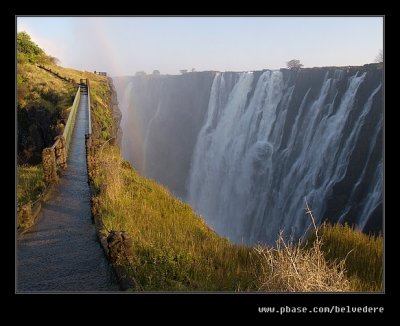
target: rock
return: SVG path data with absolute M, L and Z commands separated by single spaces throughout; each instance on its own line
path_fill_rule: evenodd
M 66 169 L 67 167 L 67 159 L 66 146 L 66 142 L 64 136 L 60 135 L 55 137 L 56 146 L 55 149 L 56 162 L 57 166 L 63 168 L 61 169 Z
M 33 223 L 31 207 L 31 204 L 29 203 L 24 205 L 23 205 L 19 208 L 17 213 L 18 221 L 18 228 L 25 228 L 30 227 Z
M 42 154 L 42 158 L 44 177 L 45 181 L 49 184 L 51 184 L 58 183 L 59 177 L 58 179 L 56 161 L 55 150 L 52 148 L 44 148 Z
M 122 262 L 120 261 L 128 260 L 128 263 L 131 255 L 132 240 L 128 234 L 124 231 L 111 231 L 107 238 L 107 244 L 109 252 L 109 257 L 112 263 Z

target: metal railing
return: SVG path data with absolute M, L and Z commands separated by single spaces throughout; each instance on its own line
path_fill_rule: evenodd
M 79 105 L 80 99 L 80 87 L 78 87 L 74 101 L 70 111 L 68 119 L 64 129 L 63 136 L 65 140 L 66 146 L 66 153 L 68 156 L 68 152 L 71 138 L 75 122 L 76 113 Z

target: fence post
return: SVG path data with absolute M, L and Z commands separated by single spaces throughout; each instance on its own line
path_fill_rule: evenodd
M 49 147 L 51 148 L 47 148 L 43 149 L 42 154 L 42 158 L 44 177 L 46 183 L 51 184 L 58 183 L 58 179 L 56 163 L 55 151 L 54 148 Z

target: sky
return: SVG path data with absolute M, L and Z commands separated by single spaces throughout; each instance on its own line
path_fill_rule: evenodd
M 17 31 L 26 31 L 37 44 L 49 54 L 59 59 L 62 66 L 87 71 L 104 71 L 112 76 L 133 75 L 138 71 L 144 71 L 149 74 L 158 69 L 163 74 L 179 74 L 181 69 L 201 71 L 209 70 L 226 71 L 251 71 L 265 69 L 278 69 L 286 66 L 286 62 L 292 59 L 298 59 L 306 67 L 361 65 L 373 62 L 380 49 L 383 49 L 383 17 L 377 17 L 24 17 L 18 16 L 17 21 Z

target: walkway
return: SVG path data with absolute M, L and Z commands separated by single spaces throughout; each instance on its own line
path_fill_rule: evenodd
M 19 237 L 17 243 L 17 292 L 56 291 L 118 291 L 118 287 L 112 276 L 111 270 L 98 241 L 96 235 L 96 231 L 90 217 L 90 198 L 87 180 L 85 149 L 85 135 L 88 123 L 87 110 L 87 94 L 82 93 L 71 141 L 66 171 L 60 179 L 60 183 L 50 199 L 43 207 L 36 225 L 26 233 Z

